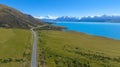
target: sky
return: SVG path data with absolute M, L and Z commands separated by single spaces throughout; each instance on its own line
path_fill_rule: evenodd
M 45 16 L 49 15 L 54 16 L 74 16 L 78 17 L 87 16 L 104 15 L 104 14 L 109 15 L 120 15 L 120 0 L 0 0 L 0 4 L 3 4 L 14 8 L 21 11 L 21 12 L 33 15 L 34 16 Z

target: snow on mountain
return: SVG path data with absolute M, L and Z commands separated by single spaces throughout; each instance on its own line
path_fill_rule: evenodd
M 57 21 L 61 21 L 74 22 L 120 22 L 120 16 L 116 16 L 112 15 L 111 16 L 107 15 L 95 16 L 91 16 L 83 17 L 79 18 L 79 17 L 65 16 L 58 17 L 47 15 L 49 16 L 46 16 L 42 17 L 44 16 L 37 17 L 40 19 L 44 21 L 50 22 L 51 21 L 52 22 Z
M 47 16 L 41 16 L 35 18 L 42 19 L 56 19 L 57 17 L 49 15 Z
M 67 16 L 61 16 L 63 17 L 59 17 L 55 20 L 58 21 L 77 21 L 81 19 L 77 17 Z

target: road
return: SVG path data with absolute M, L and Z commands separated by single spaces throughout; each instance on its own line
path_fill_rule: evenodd
M 33 34 L 33 45 L 32 54 L 31 67 L 36 67 L 36 41 L 37 43 L 36 39 L 37 39 L 36 33 L 32 28 L 31 31 Z

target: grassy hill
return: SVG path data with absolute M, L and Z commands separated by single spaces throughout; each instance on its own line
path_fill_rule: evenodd
M 54 31 L 46 30 L 48 31 L 43 30 L 45 31 L 38 31 L 38 45 L 37 49 L 38 67 L 45 65 L 45 67 L 120 67 L 120 41 L 115 40 L 102 37 L 87 35 L 82 33 L 72 32 L 68 32 Z
M 42 25 L 43 23 L 43 22 L 39 20 L 34 18 L 30 15 L 25 14 L 13 8 L 0 4 L 0 27 L 11 28 L 21 28 L 28 29 L 32 27 L 30 26 L 34 27 L 35 26 Z
M 31 51 L 31 46 L 32 48 L 31 44 L 32 40 L 31 42 L 32 38 L 31 35 L 32 35 L 30 31 L 29 30 L 15 29 L 6 29 L 0 28 L 0 67 L 25 67 L 23 66 L 28 67 L 30 67 Z

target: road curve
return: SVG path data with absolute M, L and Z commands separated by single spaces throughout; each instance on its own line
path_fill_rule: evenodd
M 36 33 L 33 29 L 32 27 L 31 31 L 33 34 L 33 44 L 32 53 L 31 66 L 32 67 L 36 67 L 36 44 L 37 40 L 36 42 L 37 37 Z

